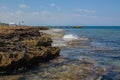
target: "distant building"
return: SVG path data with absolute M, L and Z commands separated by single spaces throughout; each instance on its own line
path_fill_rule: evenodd
M 10 21 L 9 26 L 15 26 L 13 27 L 17 26 L 15 23 L 11 22 Z

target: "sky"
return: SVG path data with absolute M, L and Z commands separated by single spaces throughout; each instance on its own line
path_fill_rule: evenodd
M 120 0 L 0 0 L 0 22 L 12 23 L 16 23 L 17 24 L 22 21 L 24 21 L 23 25 L 24 24 L 27 25 L 52 26 L 66 26 L 73 25 L 90 26 L 120 26 Z

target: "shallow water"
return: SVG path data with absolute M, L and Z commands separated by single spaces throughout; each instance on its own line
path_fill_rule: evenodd
M 71 28 L 73 29 L 63 29 L 65 30 L 59 29 L 54 30 L 53 28 L 51 32 L 48 31 L 48 33 L 50 33 L 58 37 L 54 37 L 53 40 L 53 46 L 60 46 L 61 48 L 61 50 L 60 57 L 57 58 L 46 63 L 40 63 L 39 66 L 35 67 L 27 72 L 18 74 L 16 75 L 9 76 L 9 78 L 9 80 L 13 79 L 12 78 L 12 77 L 17 76 L 18 79 L 23 80 L 120 80 L 120 35 L 120 27 L 117 27 L 117 28 L 113 26 L 114 27 L 88 27 L 77 29 Z M 64 35 L 62 34 L 64 33 L 66 37 L 59 35 L 60 34 Z M 6 79 L 7 76 L 1 78 L 0 79 Z M 67 40 L 70 39 L 72 40 Z
M 120 80 L 120 35 L 120 27 L 109 26 L 105 27 L 100 27 L 100 26 L 98 27 L 88 27 L 77 29 L 66 29 L 66 33 L 67 35 L 70 34 L 77 35 L 79 37 L 79 40 L 76 40 L 68 42 L 68 45 L 62 49 L 61 54 L 61 55 L 63 58 L 76 59 L 82 61 L 84 58 L 85 62 L 88 62 L 93 63 L 93 64 L 101 67 L 102 66 L 106 70 L 106 74 L 100 76 L 102 77 L 101 80 Z M 82 41 L 80 38 L 83 38 Z

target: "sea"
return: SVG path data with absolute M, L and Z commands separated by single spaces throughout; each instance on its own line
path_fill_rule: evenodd
M 40 62 L 39 67 L 35 67 L 27 72 L 23 73 L 20 74 L 21 78 L 20 80 L 120 80 L 120 26 L 86 26 L 82 28 L 69 28 L 69 25 L 68 28 L 61 27 L 53 29 L 51 29 L 51 32 L 49 30 L 48 33 L 55 32 L 53 33 L 56 34 L 60 34 L 64 35 L 62 37 L 58 37 L 53 39 L 53 46 L 59 46 L 61 49 L 60 56 L 57 58 L 46 63 L 41 63 Z
M 73 42 L 77 44 L 77 47 L 75 46 L 72 47 L 71 51 L 68 51 L 67 56 L 65 56 L 64 49 L 62 55 L 68 58 L 72 59 L 76 59 L 80 60 L 82 58 L 89 58 L 91 60 L 95 60 L 99 66 L 104 66 L 104 67 L 106 70 L 106 74 L 101 76 L 100 80 L 120 80 L 120 26 L 87 26 L 83 28 L 78 28 L 64 29 L 66 30 L 66 34 L 72 34 L 74 38 L 76 35 L 79 38 L 86 38 L 90 39 L 88 41 L 83 39 L 84 40 L 83 43 L 81 43 L 82 41 Z

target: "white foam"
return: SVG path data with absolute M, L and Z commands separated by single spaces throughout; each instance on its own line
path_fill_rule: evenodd
M 66 43 L 64 41 L 60 40 L 53 40 L 52 46 L 57 46 L 61 47 L 66 46 Z
M 79 39 L 79 37 L 77 35 L 73 34 L 68 34 L 63 36 L 63 40 L 67 41 Z
M 51 28 L 52 32 L 64 32 L 64 30 L 62 29 L 52 29 Z

